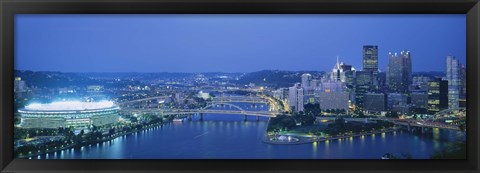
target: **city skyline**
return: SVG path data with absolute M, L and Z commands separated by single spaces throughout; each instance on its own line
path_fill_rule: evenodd
M 457 57 L 461 64 L 465 64 L 465 38 L 458 35 L 465 35 L 465 19 L 464 15 L 284 15 L 132 15 L 17 15 L 16 20 L 16 33 L 15 68 L 19 70 L 77 72 L 182 72 L 193 73 L 216 72 L 250 72 L 262 70 L 307 71 L 330 71 L 338 55 L 345 64 L 352 65 L 357 71 L 362 70 L 363 45 L 378 45 L 378 69 L 385 72 L 388 61 L 388 52 L 399 52 L 406 49 L 412 53 L 412 71 L 445 71 L 445 58 L 450 55 Z M 335 31 L 339 34 L 328 34 L 328 31 Z M 423 58 L 431 55 L 438 58 Z M 398 22 L 398 25 L 385 25 Z M 343 33 L 350 30 L 353 33 Z M 403 25 L 408 22 L 412 25 Z

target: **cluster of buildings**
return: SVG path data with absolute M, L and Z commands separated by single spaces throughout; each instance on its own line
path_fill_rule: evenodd
M 456 109 L 465 106 L 466 84 L 465 66 L 460 63 L 454 56 L 447 56 L 445 75 L 423 74 L 412 75 L 412 61 L 411 52 L 407 51 L 403 51 L 399 53 L 389 53 L 388 58 L 388 63 L 385 72 L 380 72 L 378 66 L 378 46 L 374 45 L 365 45 L 363 48 L 363 66 L 362 70 L 357 70 L 351 66 L 339 61 L 338 59 L 332 70 L 322 76 L 313 76 L 307 73 L 301 76 L 301 82 L 295 84 L 291 87 L 278 89 L 272 92 L 275 97 L 286 102 L 292 112 L 304 111 L 304 105 L 310 103 L 319 103 L 321 110 L 340 110 L 346 112 L 353 110 L 358 110 L 368 113 L 380 113 L 384 115 L 388 112 L 396 112 L 404 114 L 409 113 L 432 114 L 445 109 Z

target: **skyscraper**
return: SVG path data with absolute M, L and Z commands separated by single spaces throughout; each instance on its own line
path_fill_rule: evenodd
M 337 61 L 330 75 L 330 80 L 335 81 L 339 81 L 345 83 L 348 88 L 353 88 L 354 82 L 353 80 L 354 76 L 353 76 L 355 69 L 351 66 L 353 65 L 348 65 L 344 63 L 339 61 L 338 57 L 337 56 Z
M 450 109 L 454 109 L 459 107 L 459 99 L 461 88 L 461 70 L 459 62 L 454 56 L 447 56 L 446 61 L 446 79 L 448 82 L 448 108 Z
M 444 109 L 448 109 L 448 81 L 444 80 L 443 81 L 440 77 L 435 79 L 428 82 L 428 111 L 432 113 L 435 113 Z
M 306 74 L 302 74 L 301 79 L 301 85 L 303 89 L 303 94 L 304 104 L 309 103 L 313 103 L 315 102 L 314 93 L 314 88 L 315 84 L 313 84 L 312 75 L 308 73 L 304 73 Z
M 288 104 L 292 111 L 295 112 L 303 111 L 304 101 L 304 89 L 302 88 L 300 83 L 296 83 L 295 85 L 289 88 Z
M 301 79 L 301 86 L 306 89 L 306 88 L 310 88 L 311 87 L 312 75 L 308 73 L 304 73 L 306 74 L 302 74 Z
M 390 53 L 389 54 L 389 61 L 387 67 L 387 85 L 390 91 L 393 92 L 404 93 L 408 93 L 409 91 L 409 87 L 412 82 L 412 70 L 411 55 L 409 51 L 402 51 L 399 56 L 395 52 L 394 54 Z
M 375 85 L 379 84 L 378 83 L 377 79 L 378 77 L 378 46 L 376 45 L 364 45 L 363 48 L 363 71 L 368 71 L 372 72 L 372 83 Z
M 355 97 L 355 102 L 357 106 L 363 107 L 363 100 L 364 94 L 370 91 L 372 87 L 373 83 L 372 82 L 373 75 L 371 71 L 357 71 L 356 74 L 356 78 Z

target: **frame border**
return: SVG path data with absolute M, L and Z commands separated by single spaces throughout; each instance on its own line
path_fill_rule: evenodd
M 2 114 L 0 118 L 0 171 L 5 172 L 109 172 L 204 172 L 223 172 L 227 171 L 236 172 L 252 171 L 259 172 L 304 172 L 311 171 L 334 172 L 432 172 L 475 172 L 479 171 L 480 146 L 478 142 L 479 128 L 478 108 L 480 95 L 480 89 L 478 81 L 480 72 L 480 65 L 478 59 L 480 55 L 480 6 L 477 0 L 319 0 L 260 0 L 256 1 L 224 0 L 86 0 L 45 0 L 41 2 L 34 0 L 5 0 L 0 3 L 0 20 L 1 30 L 0 51 L 1 55 L 0 64 L 0 110 Z M 226 160 L 81 160 L 26 160 L 13 158 L 13 115 L 13 107 L 14 27 L 14 14 L 466 14 L 467 32 L 467 86 L 468 90 L 467 99 L 467 146 L 469 151 L 466 160 L 416 160 L 412 161 L 404 160 L 239 160 L 234 159 Z

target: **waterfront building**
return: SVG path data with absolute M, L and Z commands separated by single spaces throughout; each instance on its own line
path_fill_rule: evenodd
M 55 102 L 47 104 L 31 104 L 22 109 L 18 110 L 20 114 L 21 118 L 20 126 L 24 128 L 61 128 L 59 127 L 67 128 L 72 127 L 76 129 L 84 129 L 93 126 L 102 126 L 118 122 L 119 118 L 118 112 L 120 108 L 112 102 L 108 101 L 98 102 L 89 102 L 69 101 L 64 102 Z
M 288 100 L 288 104 L 290 108 L 293 112 L 297 112 L 305 110 L 304 109 L 304 90 L 300 83 L 296 83 L 295 85 L 289 88 Z
M 411 74 L 412 76 L 412 70 L 411 55 L 409 51 L 402 51 L 399 56 L 397 53 L 391 54 L 393 53 L 389 53 L 389 61 L 387 67 L 387 74 L 386 78 L 388 89 L 392 92 L 404 93 L 408 93 L 409 91 L 409 87 L 412 82 Z
M 373 85 L 372 81 L 373 75 L 371 71 L 356 71 L 356 77 L 355 84 L 356 82 L 355 93 L 355 104 L 358 106 L 363 107 L 363 100 L 364 94 L 371 91 Z
M 376 45 L 364 45 L 363 48 L 363 71 L 368 71 L 372 73 L 372 84 L 376 86 L 378 85 L 378 80 L 377 82 L 378 76 L 378 46 Z
M 442 80 L 441 78 L 437 78 L 428 82 L 428 111 L 432 113 L 434 113 L 448 108 L 448 81 L 446 80 Z
M 278 89 L 273 91 L 273 97 L 274 97 L 280 100 L 284 100 L 288 99 L 288 95 L 289 89 L 287 88 L 280 88 Z
M 459 61 L 453 56 L 447 56 L 446 61 L 446 79 L 448 82 L 448 108 L 451 109 L 459 108 L 459 99 L 461 87 L 461 71 Z
M 385 99 L 386 95 L 383 93 L 366 93 L 364 96 L 364 106 L 365 110 L 373 112 L 377 112 L 386 111 L 386 101 L 385 103 L 386 97 Z

